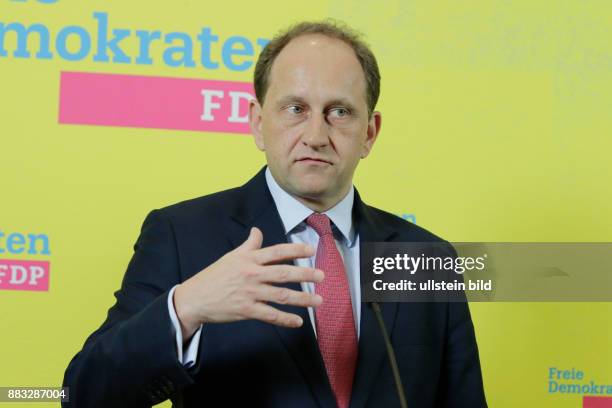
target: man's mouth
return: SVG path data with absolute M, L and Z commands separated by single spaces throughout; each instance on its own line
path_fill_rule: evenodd
M 296 162 L 300 162 L 308 164 L 326 164 L 330 165 L 333 164 L 329 161 L 321 158 L 313 157 L 303 157 L 298 159 L 297 158 Z

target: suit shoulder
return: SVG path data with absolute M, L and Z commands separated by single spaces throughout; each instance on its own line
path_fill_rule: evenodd
M 158 211 L 164 214 L 168 217 L 174 220 L 181 220 L 186 221 L 205 218 L 212 219 L 227 216 L 233 207 L 243 199 L 240 187 L 237 187 L 182 201 L 159 209 Z

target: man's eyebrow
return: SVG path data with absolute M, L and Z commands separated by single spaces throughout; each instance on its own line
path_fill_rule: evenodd
M 355 105 L 347 99 L 341 97 L 337 97 L 325 103 L 326 107 L 339 106 L 343 106 L 353 111 L 356 111 Z M 288 95 L 281 98 L 277 101 L 278 106 L 284 106 L 292 103 L 301 104 L 307 104 L 304 98 L 298 95 Z
M 353 111 L 355 110 L 355 108 L 354 104 L 347 99 L 343 98 L 335 98 L 330 101 L 325 105 L 330 106 L 339 106 L 337 105 L 343 106 Z
M 303 97 L 296 95 L 287 95 L 278 100 L 277 104 L 280 106 L 283 106 L 288 104 L 293 103 L 305 104 L 305 100 Z

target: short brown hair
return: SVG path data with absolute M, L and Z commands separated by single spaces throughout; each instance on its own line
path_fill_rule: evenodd
M 361 35 L 347 25 L 334 20 L 329 19 L 324 21 L 312 22 L 301 22 L 292 26 L 276 35 L 265 47 L 259 56 L 254 73 L 254 86 L 256 96 L 259 102 L 263 104 L 269 84 L 269 78 L 273 62 L 285 46 L 292 40 L 300 36 L 308 34 L 321 34 L 331 38 L 338 39 L 349 45 L 354 51 L 362 67 L 366 81 L 366 96 L 369 115 L 373 114 L 380 92 L 380 75 L 376 59 L 374 55 L 366 43 L 361 39 Z

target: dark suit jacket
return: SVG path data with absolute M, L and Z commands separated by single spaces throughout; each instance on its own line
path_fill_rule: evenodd
M 245 240 L 252 225 L 263 230 L 264 247 L 287 241 L 278 212 L 266 184 L 263 169 L 244 186 L 181 203 L 150 213 L 144 223 L 120 290 L 115 293 L 116 301 L 103 325 L 87 339 L 83 348 L 71 361 L 65 373 L 64 385 L 70 387 L 70 401 L 64 407 L 146 407 L 171 397 L 175 406 L 194 407 L 335 407 L 335 402 L 306 309 L 289 306 L 277 307 L 303 316 L 304 326 L 298 329 L 282 328 L 256 321 L 204 325 L 196 367 L 185 369 L 178 361 L 174 336 L 167 306 L 168 292 L 172 287 L 199 272 Z M 383 303 L 382 311 L 396 354 L 409 408 L 449 407 L 486 408 L 477 347 L 467 303 Z M 399 403 L 381 335 L 371 308 L 365 304 L 361 308 L 361 328 L 351 407 L 398 407 Z M 438 237 L 398 217 L 366 205 L 356 192 L 353 212 L 354 222 L 361 241 L 441 241 Z M 299 284 L 287 284 L 291 289 L 300 290 Z

